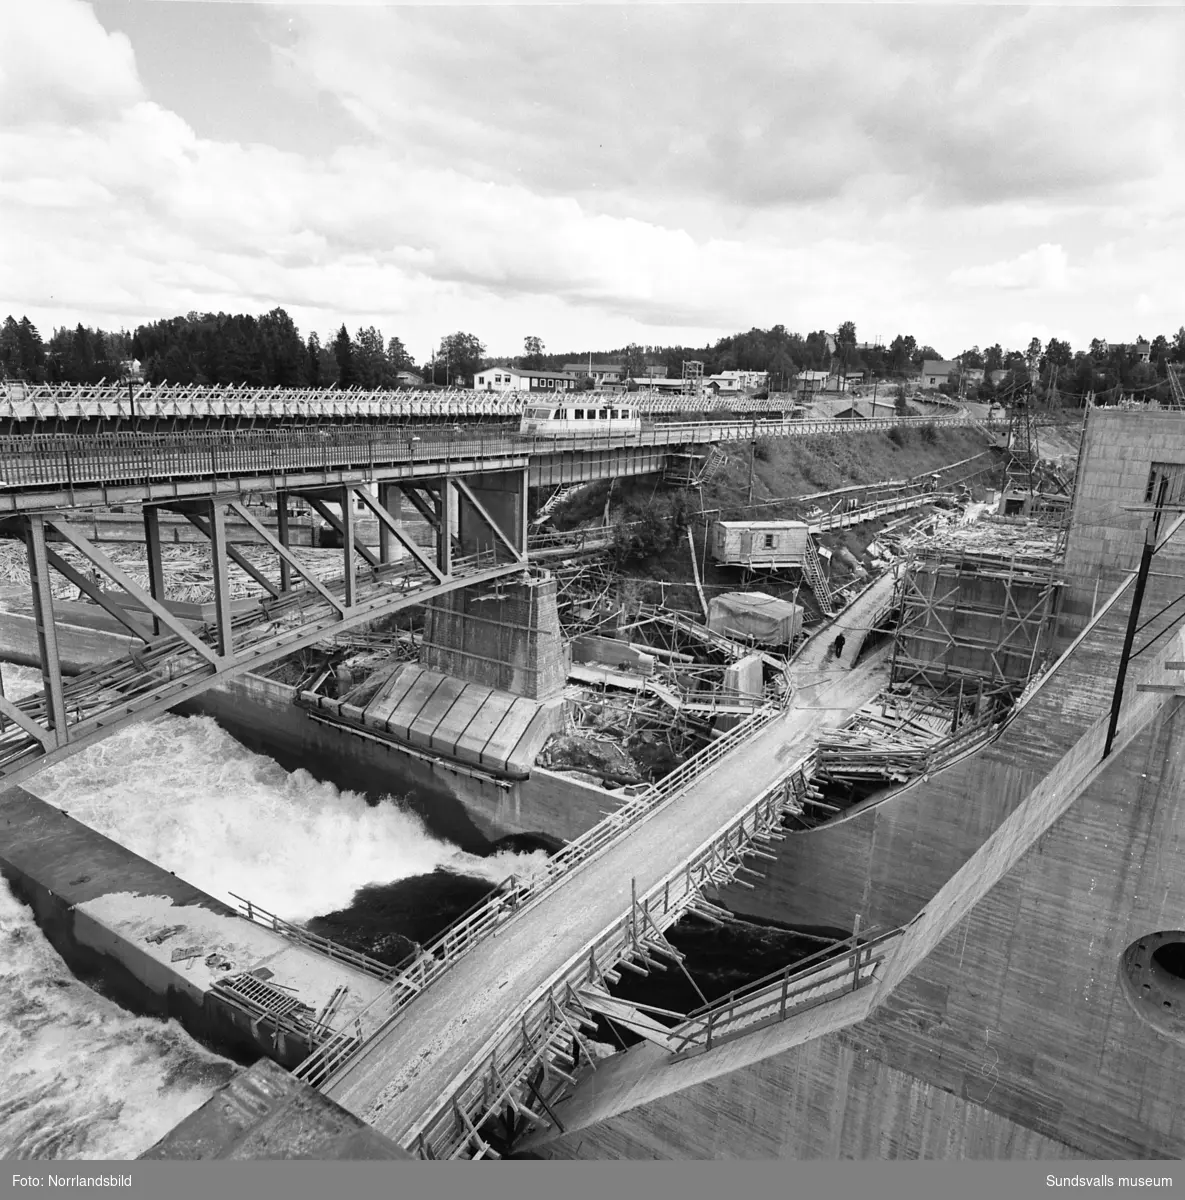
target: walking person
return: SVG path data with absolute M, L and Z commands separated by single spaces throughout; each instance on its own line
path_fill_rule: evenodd
M 846 639 L 842 631 L 836 638 L 833 644 L 834 650 L 834 655 L 837 662 L 841 659 Z

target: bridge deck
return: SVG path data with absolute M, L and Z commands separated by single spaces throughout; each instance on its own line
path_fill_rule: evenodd
M 573 872 L 450 970 L 443 985 L 430 987 L 409 1005 L 397 1023 L 351 1061 L 324 1089 L 335 1100 L 405 1146 L 413 1142 L 420 1126 L 442 1106 L 490 1045 L 553 980 L 631 906 L 631 879 L 640 894 L 677 869 L 725 826 L 782 771 L 807 752 L 817 731 L 837 726 L 885 685 L 885 670 L 880 657 L 854 671 L 820 663 L 819 672 L 827 678 L 803 706 L 791 708 L 591 862 Z
M 764 437 L 809 437 L 934 424 L 962 427 L 973 423 L 959 415 L 934 418 L 890 417 L 873 419 L 684 421 L 656 423 L 635 432 L 580 436 L 531 436 L 503 430 L 375 425 L 234 430 L 200 430 L 183 433 L 36 434 L 0 435 L 0 513 L 10 513 L 300 488 L 528 469 L 532 486 L 661 471 L 668 448 L 746 441 Z

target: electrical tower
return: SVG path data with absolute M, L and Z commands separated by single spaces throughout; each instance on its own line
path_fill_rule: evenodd
M 683 360 L 682 365 L 682 392 L 684 396 L 698 401 L 702 392 L 703 368 L 703 362 L 698 360 Z

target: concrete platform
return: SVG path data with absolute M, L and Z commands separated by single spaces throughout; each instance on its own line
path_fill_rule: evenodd
M 332 1023 L 341 1026 L 384 989 L 380 980 L 307 948 L 237 914 L 233 909 L 16 786 L 0 794 L 0 870 L 18 896 L 33 907 L 38 924 L 68 965 L 82 977 L 102 979 L 105 989 L 133 1011 L 177 1019 L 195 1037 L 224 1052 L 254 1057 L 262 1054 L 292 1068 L 312 1049 L 307 1039 L 256 1023 L 214 983 L 261 967 L 270 973 L 265 982 L 287 992 L 318 1014 L 341 985 L 348 989 Z M 177 950 L 201 952 L 174 962 Z
M 549 736 L 562 727 L 563 701 L 539 702 L 409 663 L 399 666 L 363 709 L 327 697 L 306 698 L 317 710 L 402 744 L 484 770 L 506 779 L 526 779 L 531 773 L 535 759 Z
M 266 1159 L 365 1160 L 409 1159 L 414 1157 L 319 1092 L 300 1081 L 265 1058 L 227 1084 L 139 1157 L 154 1160 L 243 1160 Z

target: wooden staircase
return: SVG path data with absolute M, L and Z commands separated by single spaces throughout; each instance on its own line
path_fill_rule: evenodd
M 833 614 L 834 608 L 832 593 L 823 571 L 813 537 L 808 534 L 802 567 L 804 578 L 812 590 L 824 614 L 829 616 Z

